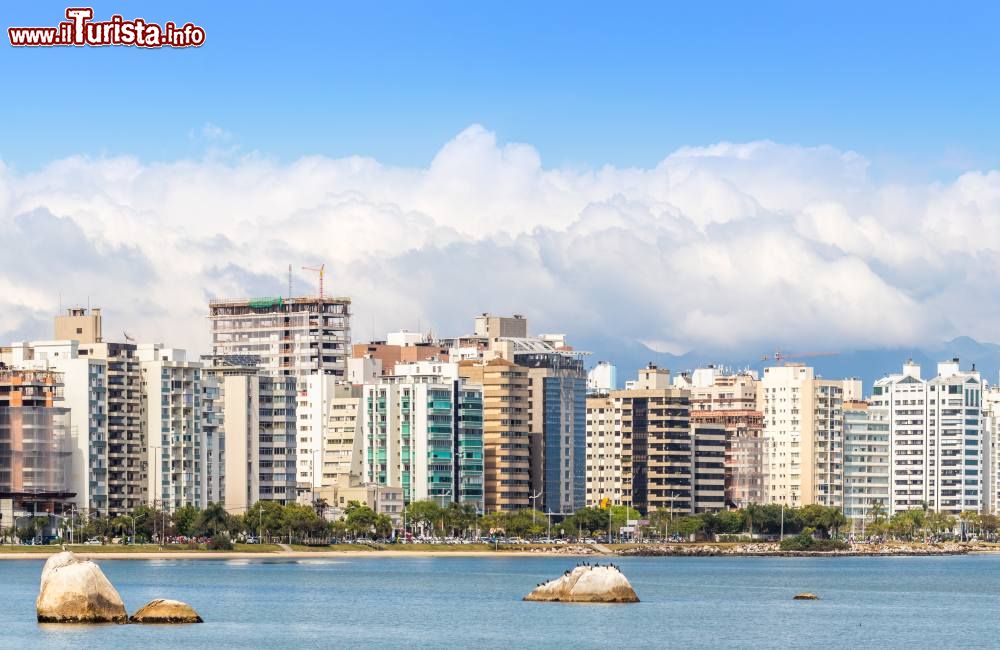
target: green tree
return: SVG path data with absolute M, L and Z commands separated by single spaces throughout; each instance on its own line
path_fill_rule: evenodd
M 195 527 L 198 534 L 215 536 L 219 531 L 227 529 L 227 513 L 223 504 L 218 502 L 213 502 L 208 504 L 204 510 L 200 512 Z
M 175 511 L 172 516 L 172 522 L 177 534 L 183 536 L 188 537 L 195 534 L 196 524 L 198 523 L 200 515 L 199 509 L 192 505 L 185 505 Z
M 348 531 L 356 537 L 368 537 L 371 535 L 376 523 L 377 515 L 371 508 L 366 505 L 358 504 L 356 506 L 347 510 L 346 517 L 346 524 Z
M 431 500 L 423 500 L 419 501 L 411 502 L 406 509 L 407 520 L 423 531 L 432 533 L 437 527 L 444 517 L 444 511 L 438 504 Z

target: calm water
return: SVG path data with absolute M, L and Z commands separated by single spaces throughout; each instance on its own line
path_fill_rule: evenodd
M 104 561 L 99 563 L 122 595 L 130 612 L 157 596 L 191 602 L 208 622 L 189 626 L 39 626 L 33 618 L 41 561 L 0 561 L 0 647 L 25 648 L 316 648 L 339 647 L 474 648 L 769 647 L 906 648 L 1000 647 L 1000 555 L 939 558 L 637 558 L 618 561 L 643 601 L 635 605 L 578 605 L 527 603 L 520 600 L 537 582 L 559 575 L 577 561 L 569 558 L 374 558 L 292 561 Z M 799 591 L 814 591 L 824 599 L 816 603 L 790 600 Z

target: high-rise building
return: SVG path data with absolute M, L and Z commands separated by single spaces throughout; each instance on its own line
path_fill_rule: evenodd
M 725 493 L 725 464 L 728 432 L 725 427 L 719 424 L 703 422 L 699 423 L 692 420 L 690 427 L 690 434 L 692 445 L 691 461 L 692 501 L 692 509 L 694 513 L 717 512 L 726 508 Z
M 984 505 L 983 441 L 985 430 L 982 407 L 983 381 L 976 370 L 962 371 L 957 358 L 937 364 L 937 377 L 923 381 L 919 365 L 909 362 L 904 365 L 902 374 L 890 375 L 874 383 L 871 399 L 872 407 L 886 410 L 890 429 L 892 483 L 891 512 L 925 507 L 956 516 L 964 510 L 980 511 Z
M 843 449 L 844 439 L 843 402 L 848 399 L 860 399 L 860 380 L 828 380 L 816 378 L 812 367 L 789 363 L 783 366 L 766 368 L 758 388 L 764 423 L 765 457 L 765 498 L 769 502 L 795 507 L 812 504 L 843 507 Z
M 70 430 L 70 410 L 59 405 L 63 379 L 59 373 L 34 370 L 15 370 L 0 366 L 0 513 L 5 526 L 15 526 L 17 516 L 31 516 L 43 513 L 59 514 L 64 511 L 74 496 L 70 477 L 73 451 Z
M 843 408 L 845 429 L 844 440 L 844 514 L 857 527 L 861 527 L 875 503 L 881 506 L 887 515 L 890 511 L 890 438 L 889 425 L 885 409 L 872 407 L 865 401 L 846 401 Z
M 984 512 L 996 514 L 1000 512 L 1000 386 L 992 386 L 983 392 L 982 398 L 984 423 L 983 450 L 983 470 L 984 474 L 983 485 Z
M 622 437 L 620 423 L 620 415 L 616 413 L 615 402 L 608 394 L 589 396 L 586 401 L 586 507 L 599 507 L 603 505 L 622 505 Z
M 691 389 L 691 423 L 722 426 L 727 435 L 725 471 L 725 499 L 728 506 L 739 507 L 764 502 L 764 447 L 762 435 L 763 419 L 758 403 L 758 380 L 755 372 L 747 371 L 728 374 L 715 366 L 698 369 L 674 383 Z
M 188 361 L 185 350 L 166 348 L 159 344 L 139 345 L 138 351 L 142 380 L 142 412 L 148 457 L 148 496 L 150 503 L 169 512 L 184 506 L 206 507 L 208 503 L 206 465 L 203 456 L 206 448 L 202 426 L 202 407 L 201 362 Z
M 216 460 L 220 467 L 218 474 L 221 485 L 216 500 L 223 502 L 230 513 L 244 513 L 258 501 L 274 501 L 281 504 L 294 503 L 297 497 L 296 460 L 296 382 L 294 377 L 265 375 L 257 365 L 255 357 L 203 357 L 203 380 L 216 388 L 215 407 L 212 412 L 217 437 L 222 444 Z
M 291 376 L 302 377 L 318 374 L 330 375 L 342 379 L 346 377 L 346 362 L 350 340 L 350 310 L 351 302 L 349 298 L 312 297 L 286 298 L 277 297 L 248 300 L 211 300 L 209 304 L 212 329 L 213 355 L 250 355 L 259 357 L 262 372 L 274 376 Z
M 651 364 L 639 371 L 639 377 L 627 390 L 613 391 L 610 395 L 620 416 L 622 447 L 622 502 L 644 513 L 661 510 L 677 514 L 689 514 L 694 511 L 695 499 L 692 476 L 694 465 L 694 450 L 690 422 L 690 391 L 671 386 L 669 371 Z
M 427 338 L 423 335 L 404 331 L 389 333 L 385 341 L 374 341 L 367 343 L 357 343 L 352 346 L 352 359 L 359 359 L 368 358 L 379 361 L 382 375 L 395 375 L 395 366 L 399 363 L 410 363 L 432 359 L 443 361 L 449 361 L 449 348 Z
M 492 352 L 527 369 L 529 382 L 528 405 L 530 440 L 531 486 L 532 496 L 538 495 L 545 512 L 568 514 L 586 506 L 586 378 L 581 353 L 567 348 L 563 337 L 549 336 L 551 338 L 500 338 L 492 341 Z
M 472 504 L 480 511 L 483 507 L 482 480 L 482 392 L 480 386 L 459 377 L 458 365 L 442 361 L 430 360 L 396 366 L 397 375 L 382 378 L 378 383 L 364 386 L 362 446 L 363 477 L 365 482 L 402 488 L 405 503 L 431 499 L 443 507 L 451 502 Z
M 341 385 L 330 402 L 323 451 L 323 467 L 322 486 L 327 487 L 337 485 L 343 476 L 359 482 L 364 472 L 361 409 L 363 386 Z
M 483 388 L 484 498 L 486 511 L 515 510 L 539 505 L 531 502 L 530 482 L 531 474 L 529 419 L 528 370 L 502 357 L 482 361 L 466 360 L 458 364 L 460 376 Z

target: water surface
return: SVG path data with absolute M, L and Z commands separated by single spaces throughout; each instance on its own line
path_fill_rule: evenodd
M 41 561 L 0 561 L 0 647 L 23 648 L 345 648 L 349 647 L 462 648 L 689 648 L 712 647 L 907 648 L 1000 647 L 1000 555 L 924 558 L 624 558 L 615 560 L 632 582 L 642 602 L 634 605 L 577 605 L 521 602 L 520 598 L 539 582 L 559 575 L 578 560 L 561 557 L 459 558 L 357 558 L 286 561 L 211 560 L 99 561 L 132 612 L 153 597 L 175 598 L 191 603 L 207 623 L 187 626 L 39 626 L 33 619 Z M 814 602 L 792 601 L 793 594 L 811 590 L 823 598 Z

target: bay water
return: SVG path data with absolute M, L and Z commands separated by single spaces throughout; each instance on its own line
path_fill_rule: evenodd
M 538 583 L 558 576 L 581 560 L 567 557 L 363 557 L 293 560 L 157 560 L 97 561 L 122 595 L 130 613 L 153 598 L 174 598 L 192 604 L 207 622 L 188 626 L 103 625 L 99 626 L 38 625 L 33 611 L 42 561 L 0 561 L 0 648 L 34 648 L 528 648 L 1000 648 L 1000 554 L 944 557 L 872 558 L 613 558 L 631 581 L 642 602 L 632 605 L 580 605 L 524 602 L 520 599 Z M 805 590 L 819 594 L 820 601 L 792 601 L 792 596 Z

